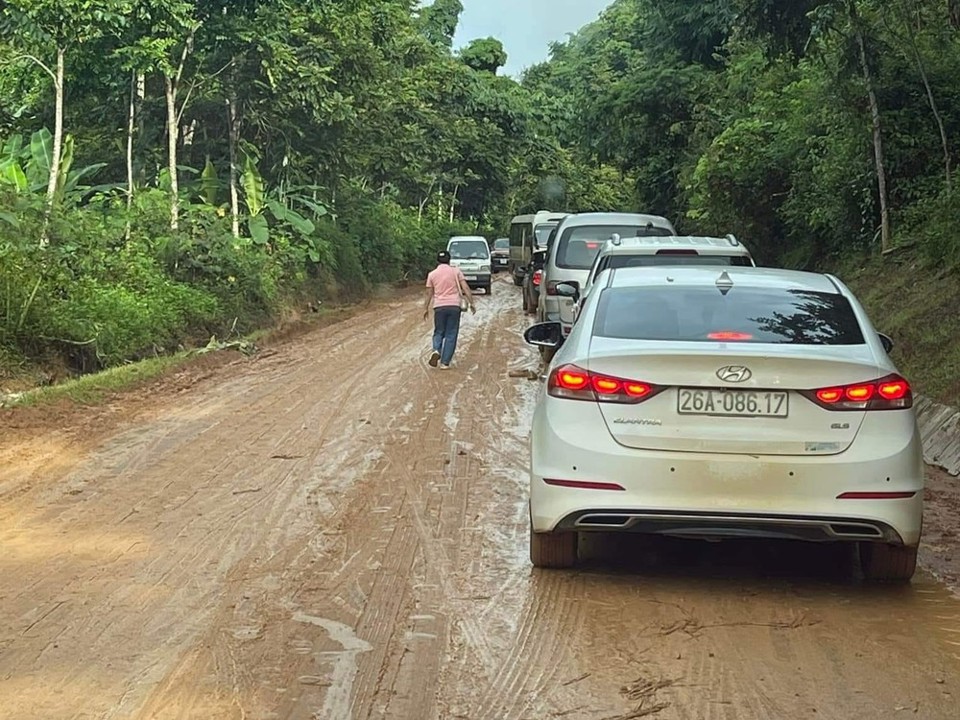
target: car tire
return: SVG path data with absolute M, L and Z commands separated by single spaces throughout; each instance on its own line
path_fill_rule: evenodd
M 515 272 L 513 275 L 513 279 L 514 285 L 519 287 L 522 286 L 523 277 L 518 277 Z
M 489 283 L 485 286 L 485 294 L 489 296 L 490 295 L 492 294 L 492 283 L 493 282 Z
M 873 582 L 898 583 L 908 583 L 913 576 L 916 568 L 918 547 L 901 546 L 870 542 L 861 542 L 859 546 L 860 561 L 861 569 L 866 580 Z
M 534 533 L 531 526 L 530 535 L 530 560 L 534 567 L 556 569 L 569 568 L 575 565 L 578 557 L 578 534 L 574 532 L 560 532 Z

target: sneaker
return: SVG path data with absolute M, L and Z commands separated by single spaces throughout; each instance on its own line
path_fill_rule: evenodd
M 429 366 L 436 368 L 441 357 L 439 352 L 433 351 L 428 361 Z
M 442 370 L 448 370 L 450 369 L 450 365 L 440 365 L 439 369 Z

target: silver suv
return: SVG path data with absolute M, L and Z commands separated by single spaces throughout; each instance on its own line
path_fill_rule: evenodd
M 596 257 L 586 280 L 580 288 L 579 297 L 572 308 L 575 321 L 578 310 L 599 276 L 604 270 L 631 267 L 658 266 L 756 266 L 748 249 L 731 234 L 723 238 L 702 236 L 637 237 L 623 238 L 615 236 L 605 243 Z
M 612 237 L 676 236 L 676 230 L 666 218 L 653 215 L 625 213 L 582 213 L 565 217 L 552 234 L 553 240 L 549 248 L 540 286 L 537 314 L 539 322 L 560 321 L 564 336 L 568 334 L 573 324 L 573 299 L 559 296 L 556 291 L 557 285 L 565 283 L 581 288 L 587 279 L 595 259 L 604 243 Z

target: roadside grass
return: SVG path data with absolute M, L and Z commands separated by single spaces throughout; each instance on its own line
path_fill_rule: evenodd
M 955 407 L 960 406 L 960 278 L 957 271 L 935 266 L 912 253 L 842 263 L 838 275 L 857 295 L 865 307 L 877 330 L 891 336 L 895 344 L 891 357 L 901 371 L 911 382 L 917 392 L 941 403 Z
M 317 308 L 305 315 L 291 311 L 279 325 L 255 330 L 241 337 L 234 336 L 228 340 L 212 339 L 208 346 L 128 363 L 54 384 L 30 388 L 23 391 L 5 394 L 0 391 L 0 409 L 13 409 L 19 407 L 40 407 L 65 402 L 82 406 L 98 405 L 115 394 L 134 389 L 205 357 L 238 351 L 246 354 L 269 345 L 281 343 L 294 337 L 348 318 L 366 306 L 366 301 L 342 305 L 333 305 Z M 7 367 L 14 368 L 12 360 Z
M 154 379 L 174 368 L 184 364 L 193 356 L 188 351 L 173 355 L 151 358 L 72 379 L 55 385 L 40 387 L 0 398 L 0 407 L 34 407 L 66 400 L 81 405 L 90 405 L 99 403 L 109 395 L 138 385 L 146 381 Z

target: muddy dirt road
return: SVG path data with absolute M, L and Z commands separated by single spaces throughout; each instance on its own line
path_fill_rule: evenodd
M 465 326 L 455 369 L 432 372 L 424 362 L 428 331 L 410 295 L 226 368 L 118 422 L 103 438 L 53 431 L 0 441 L 0 716 L 1 720 L 120 719 L 312 719 L 624 720 L 643 717 L 692 720 L 960 718 L 960 602 L 926 572 L 902 590 L 865 587 L 852 577 L 849 553 L 810 546 L 644 542 L 632 539 L 590 541 L 578 572 L 535 572 L 528 566 L 524 496 L 527 424 L 538 383 L 509 377 L 509 370 L 534 362 L 517 333 L 524 325 L 516 289 L 500 281 Z M 950 552 L 942 527 L 936 552 Z

